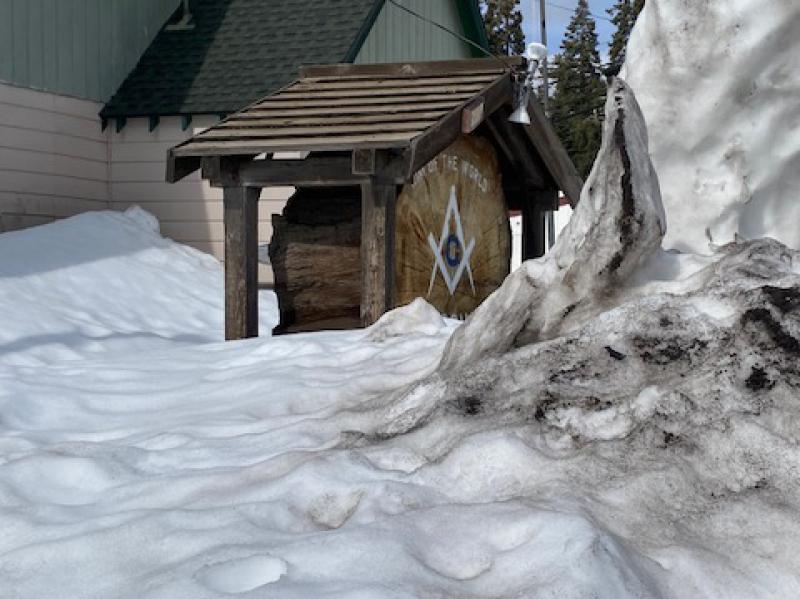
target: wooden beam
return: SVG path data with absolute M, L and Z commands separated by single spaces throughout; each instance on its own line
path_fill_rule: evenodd
M 483 121 L 485 117 L 485 102 L 483 98 L 479 98 L 462 109 L 462 119 L 461 132 L 465 134 L 471 134 Z
M 579 200 L 583 182 L 576 169 L 547 118 L 539 102 L 535 99 L 530 99 L 528 106 L 528 112 L 531 118 L 531 125 L 519 125 L 526 133 L 558 185 L 569 199 L 572 206 L 576 206 Z
M 201 159 L 198 157 L 175 157 L 173 149 L 169 149 L 167 156 L 166 174 L 165 178 L 168 183 L 175 183 L 200 168 L 201 168 Z
M 268 159 L 264 160 L 256 160 L 243 164 L 239 169 L 239 180 L 244 185 L 262 187 L 287 185 L 308 187 L 313 186 L 327 186 L 358 185 L 364 181 L 366 177 L 353 175 L 351 171 L 351 160 L 348 155 L 340 156 L 311 156 L 305 159 L 277 160 Z
M 526 142 L 524 131 L 507 121 L 509 113 L 506 109 L 500 110 L 487 119 L 487 124 L 494 135 L 503 139 L 511 155 L 510 160 L 520 172 L 519 178 L 528 182 L 532 187 L 543 188 L 547 186 L 548 176 L 539 165 L 533 155 L 535 150 Z
M 376 171 L 376 150 L 372 149 L 357 149 L 352 152 L 352 166 L 351 171 L 353 175 L 374 175 Z
M 464 60 L 434 61 L 402 63 L 376 64 L 354 64 L 348 63 L 329 65 L 306 66 L 300 68 L 300 77 L 314 79 L 367 76 L 384 78 L 401 77 L 435 76 L 450 75 L 457 73 L 469 73 L 498 72 L 524 66 L 524 59 L 520 57 L 509 57 L 501 59 L 497 58 Z
M 412 141 L 408 150 L 410 171 L 406 177 L 410 180 L 415 172 L 421 168 L 456 140 L 461 133 L 462 127 L 462 111 L 466 106 L 460 106 Z M 498 79 L 473 100 L 469 103 L 484 100 L 484 114 L 490 115 L 513 98 L 513 92 L 510 74 L 506 74 Z
M 225 276 L 225 340 L 235 340 L 258 336 L 258 213 L 258 202 L 261 188 L 238 186 L 224 188 L 223 200 L 224 206 L 224 227 L 225 231 L 224 248 Z
M 385 312 L 394 307 L 394 261 L 395 211 L 397 188 L 393 183 L 387 183 L 371 179 L 362 185 L 361 264 L 361 321 L 363 326 L 370 326 Z

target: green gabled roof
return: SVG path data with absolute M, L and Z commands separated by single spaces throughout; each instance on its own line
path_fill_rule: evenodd
M 163 28 L 101 113 L 103 118 L 161 115 L 229 113 L 288 83 L 296 76 L 299 65 L 344 61 L 375 5 L 381 0 L 190 0 L 194 29 L 173 31 Z
M 224 114 L 236 111 L 291 82 L 297 75 L 300 65 L 353 62 L 386 0 L 189 0 L 195 28 L 172 32 L 164 26 L 121 86 L 99 114 L 104 118 L 204 114 Z M 467 36 L 486 47 L 485 34 L 476 0 L 455 0 Z M 176 21 L 182 10 L 178 8 L 172 22 Z

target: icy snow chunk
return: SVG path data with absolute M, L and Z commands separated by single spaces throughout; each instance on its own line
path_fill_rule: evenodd
M 130 221 L 138 225 L 144 230 L 158 234 L 160 231 L 160 226 L 157 218 L 152 214 L 141 208 L 140 206 L 136 205 L 126 209 L 123 213 Z
M 414 334 L 427 335 L 436 335 L 445 327 L 446 323 L 436 308 L 421 298 L 415 298 L 411 303 L 388 312 L 381 317 L 375 324 L 370 327 L 368 336 L 371 341 L 380 342 L 392 337 Z
M 232 560 L 206 567 L 197 573 L 198 580 L 212 590 L 220 592 L 233 594 L 244 593 L 277 581 L 287 573 L 288 567 L 286 562 L 278 558 L 266 555 L 255 555 L 249 557 Z

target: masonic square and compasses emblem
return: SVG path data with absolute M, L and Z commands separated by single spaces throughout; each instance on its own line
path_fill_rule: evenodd
M 433 253 L 434 259 L 427 296 L 430 297 L 436 277 L 437 269 L 442 276 L 452 297 L 465 271 L 467 272 L 473 296 L 476 292 L 470 262 L 470 258 L 476 243 L 474 237 L 466 243 L 461 217 L 458 206 L 455 186 L 451 186 L 450 196 L 445 215 L 440 238 L 438 242 L 431 232 L 428 236 L 428 243 Z M 455 224 L 455 233 L 450 232 L 451 219 Z

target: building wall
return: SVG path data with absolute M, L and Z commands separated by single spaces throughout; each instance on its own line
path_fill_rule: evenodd
M 213 254 L 222 260 L 224 237 L 222 190 L 214 188 L 201 179 L 199 170 L 174 185 L 165 182 L 166 153 L 168 149 L 218 121 L 213 117 L 196 117 L 188 130 L 182 131 L 180 117 L 164 117 L 154 131 L 150 133 L 148 120 L 143 118 L 129 119 L 121 132 L 110 131 L 110 206 L 114 209 L 123 210 L 132 205 L 139 205 L 155 215 L 160 221 L 162 234 L 175 240 Z M 272 233 L 271 214 L 280 213 L 286 200 L 292 192 L 293 188 L 272 188 L 263 190 L 259 207 L 259 243 L 268 243 Z M 272 282 L 272 272 L 264 266 L 260 275 L 261 282 Z
M 439 60 L 468 58 L 472 56 L 470 49 L 464 42 L 429 23 L 423 21 L 388 2 L 386 2 L 355 60 L 358 64 L 408 61 Z M 403 5 L 425 17 L 444 26 L 460 35 L 464 34 L 462 25 L 455 2 L 451 0 L 404 0 Z
M 97 115 L 102 105 L 96 102 L 76 99 L 69 96 L 106 100 L 116 89 L 180 0 L 0 0 L 0 80 L 13 81 L 17 86 L 0 83 L 0 231 L 36 225 L 88 210 L 111 208 L 121 210 L 137 203 L 160 219 L 162 234 L 222 258 L 224 237 L 222 193 L 202 180 L 198 171 L 177 184 L 165 183 L 166 150 L 216 121 L 213 117 L 196 117 L 188 131 L 182 131 L 179 117 L 162 118 L 158 127 L 150 133 L 148 119 L 130 118 L 121 132 L 116 132 L 113 124 L 103 133 Z M 387 3 L 355 62 L 359 63 L 468 58 L 471 52 L 463 42 Z M 453 0 L 404 0 L 408 7 L 458 32 L 463 30 Z M 271 215 L 281 211 L 293 188 L 264 189 L 260 204 L 259 241 L 266 244 L 271 236 Z M 262 267 L 260 278 L 264 283 L 272 280 L 271 270 Z
M 104 102 L 114 93 L 167 19 L 178 6 L 180 0 L 0 0 L 0 80 L 20 86 Z
M 0 231 L 14 230 L 49 222 L 56 218 L 70 216 L 83 211 L 107 208 L 109 195 L 107 133 L 102 132 L 97 114 L 101 107 L 98 103 L 22 88 L 0 83 Z

